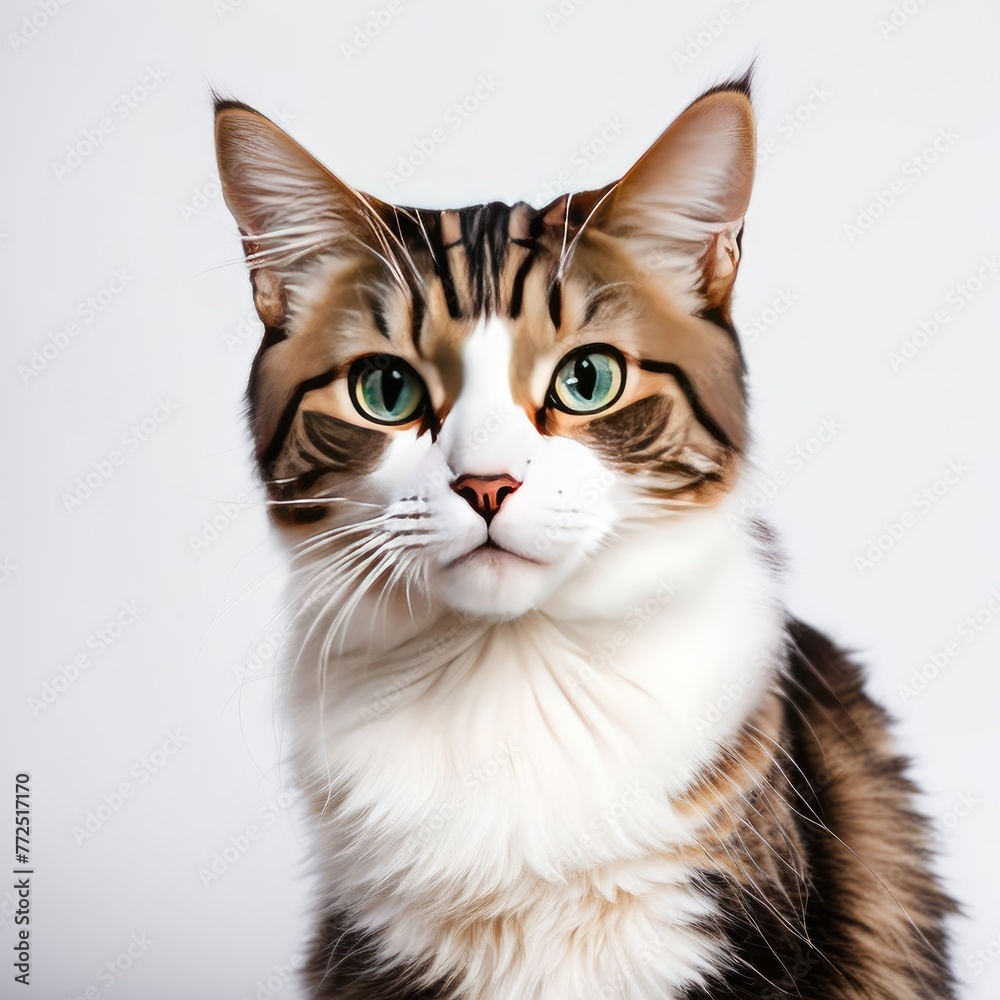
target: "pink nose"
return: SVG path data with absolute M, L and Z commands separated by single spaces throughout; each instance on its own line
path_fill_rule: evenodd
M 521 486 L 521 482 L 506 474 L 485 476 L 463 475 L 452 483 L 452 490 L 466 501 L 489 525 L 504 501 Z

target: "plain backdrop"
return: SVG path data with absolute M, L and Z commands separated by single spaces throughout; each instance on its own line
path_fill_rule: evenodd
M 308 835 L 281 767 L 268 681 L 283 571 L 249 464 L 240 396 L 259 334 L 236 233 L 217 189 L 209 87 L 260 107 L 349 182 L 389 201 L 441 208 L 489 200 L 544 200 L 566 188 L 594 188 L 619 176 L 688 102 L 756 57 L 760 160 L 735 308 L 750 368 L 759 508 L 784 540 L 791 609 L 857 652 L 870 667 L 871 689 L 894 714 L 941 851 L 939 868 L 965 912 L 952 926 L 964 997 L 991 1000 L 1000 992 L 1000 870 L 995 857 L 1000 810 L 996 786 L 1000 573 L 997 529 L 998 211 L 998 7 L 985 2 L 862 0 L 823 5 L 767 0 L 672 4 L 650 0 L 545 0 L 541 2 L 185 0 L 147 5 L 111 0 L 8 0 L 0 17 L 4 149 L 0 249 L 4 313 L 0 368 L 4 483 L 0 559 L 3 641 L 1 815 L 13 817 L 14 774 L 32 775 L 33 986 L 13 984 L 10 876 L 0 879 L 0 996 L 140 998 L 146 1000 L 294 997 L 288 974 L 306 939 Z

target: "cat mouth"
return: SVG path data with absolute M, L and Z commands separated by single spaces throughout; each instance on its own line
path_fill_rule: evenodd
M 544 565 L 541 561 L 521 554 L 505 548 L 498 543 L 490 536 L 486 541 L 448 564 L 447 568 L 452 568 L 474 560 L 497 564 L 510 560 L 514 560 L 540 566 Z

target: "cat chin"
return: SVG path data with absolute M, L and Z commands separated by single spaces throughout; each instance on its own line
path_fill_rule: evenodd
M 521 557 L 507 550 L 483 545 L 441 569 L 434 588 L 440 600 L 454 611 L 480 618 L 501 621 L 517 617 L 537 607 L 553 593 L 565 577 L 560 567 Z

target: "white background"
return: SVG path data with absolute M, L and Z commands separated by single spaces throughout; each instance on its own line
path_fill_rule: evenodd
M 1000 955 L 996 709 L 1000 625 L 986 623 L 968 643 L 959 630 L 1000 588 L 997 527 L 997 280 L 958 293 L 998 247 L 997 6 L 988 3 L 907 0 L 893 17 L 893 0 L 807 5 L 786 0 L 669 5 L 660 0 L 586 0 L 558 21 L 553 3 L 395 0 L 397 12 L 364 49 L 344 50 L 383 0 L 345 3 L 187 0 L 155 4 L 73 0 L 46 23 L 39 2 L 8 0 L 0 17 L 5 149 L 0 251 L 5 316 L 0 379 L 4 435 L 0 590 L 4 643 L 1 803 L 12 802 L 14 773 L 32 773 L 34 987 L 13 986 L 7 875 L 0 881 L 0 996 L 158 998 L 292 997 L 280 970 L 304 943 L 308 837 L 301 824 L 267 810 L 282 790 L 269 718 L 267 635 L 279 604 L 282 562 L 250 473 L 240 397 L 258 333 L 234 227 L 215 185 L 209 85 L 271 115 L 348 181 L 386 199 L 434 208 L 555 193 L 555 187 L 595 187 L 617 177 L 692 98 L 756 57 L 760 141 L 771 140 L 748 218 L 735 318 L 747 341 L 761 484 L 761 512 L 776 525 L 789 556 L 790 607 L 869 663 L 872 689 L 899 719 L 898 733 L 940 834 L 940 869 L 967 914 L 953 924 L 964 997 L 993 1000 L 1000 990 L 1000 963 L 974 959 Z M 116 449 L 124 459 L 85 501 L 68 509 L 63 496 Z M 890 355 L 942 308 L 941 331 L 894 371 Z M 216 881 L 198 875 L 251 826 L 260 835 Z M 390 176 L 435 127 L 447 137 L 406 181 Z M 143 610 L 107 649 L 94 636 L 131 600 Z M 496 89 L 455 129 L 448 109 L 472 95 L 481 76 Z M 895 182 L 895 201 L 858 234 L 844 228 Z M 859 564 L 871 542 L 907 514 L 908 526 L 875 563 Z M 129 280 L 90 321 L 79 312 L 119 271 Z M 119 978 L 98 969 L 126 953 L 133 934 L 151 941 Z M 915 500 L 954 464 L 968 469 L 924 510 Z M 89 156 L 69 155 L 104 118 L 111 126 Z M 957 652 L 935 677 L 926 657 L 952 641 Z M 174 733 L 176 742 L 152 775 L 142 762 Z M 156 429 L 133 451 L 128 428 L 147 418 Z M 111 816 L 103 803 L 125 781 L 132 795 Z M 58 352 L 50 339 L 74 320 L 79 332 Z M 263 659 L 240 690 L 239 675 L 255 648 Z M 62 670 L 82 653 L 89 663 L 71 683 Z M 912 158 L 946 134 L 933 164 Z M 840 428 L 824 444 L 813 438 L 825 420 Z M 97 810 L 110 817 L 89 834 L 83 825 Z M 776 299 L 793 302 L 780 317 L 766 311 Z M 24 17 L 44 25 L 27 39 Z

